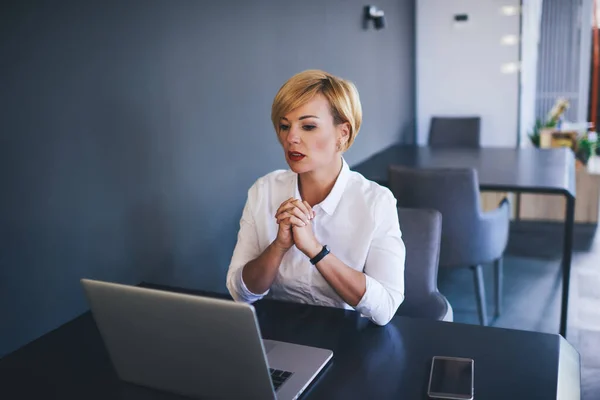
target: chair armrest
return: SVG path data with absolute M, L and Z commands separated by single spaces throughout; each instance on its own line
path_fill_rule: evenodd
M 437 292 L 431 293 L 431 302 L 435 302 L 435 303 L 439 304 L 430 314 L 430 318 L 435 320 L 442 321 L 445 319 L 448 312 L 448 303 L 446 297 L 439 292 L 435 291 Z
M 402 303 L 396 313 L 396 315 L 442 321 L 446 316 L 448 312 L 448 303 L 443 295 L 438 291 L 430 292 L 430 293 L 417 302 L 413 302 L 410 304 Z
M 504 198 L 499 204 L 498 208 L 491 211 L 485 212 L 480 214 L 480 236 L 482 248 L 482 262 L 489 262 L 501 257 L 505 249 L 508 242 L 508 238 L 510 222 L 510 215 L 511 207 L 508 199 Z
M 481 215 L 482 219 L 498 220 L 503 220 L 505 217 L 505 213 L 510 219 L 510 201 L 505 196 L 499 203 L 497 208 L 493 210 L 482 212 Z

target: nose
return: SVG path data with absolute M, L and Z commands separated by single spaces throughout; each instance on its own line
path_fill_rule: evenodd
M 299 130 L 294 126 L 290 126 L 287 136 L 287 140 L 289 144 L 296 144 L 300 143 L 300 139 Z

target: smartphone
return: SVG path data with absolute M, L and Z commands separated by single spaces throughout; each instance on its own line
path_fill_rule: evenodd
M 428 393 L 429 397 L 435 399 L 468 400 L 472 400 L 474 396 L 474 360 L 466 358 L 435 356 L 432 360 L 430 374 Z

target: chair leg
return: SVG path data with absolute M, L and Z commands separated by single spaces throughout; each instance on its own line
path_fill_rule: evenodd
M 488 325 L 486 305 L 485 298 L 485 292 L 483 276 L 483 271 L 481 265 L 476 266 L 472 267 L 474 274 L 475 290 L 479 316 L 480 322 L 481 325 L 486 326 Z
M 495 286 L 495 317 L 500 316 L 502 307 L 503 280 L 503 261 L 502 257 L 494 261 Z

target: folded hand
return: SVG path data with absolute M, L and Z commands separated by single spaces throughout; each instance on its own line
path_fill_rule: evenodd
M 310 258 L 314 257 L 321 249 L 321 247 L 315 237 L 312 226 L 312 221 L 315 215 L 314 211 L 306 201 L 290 198 L 283 203 L 279 208 L 276 215 L 277 222 L 279 225 L 278 237 L 282 239 L 281 243 L 291 246 L 290 243 L 295 244 L 297 248 Z

